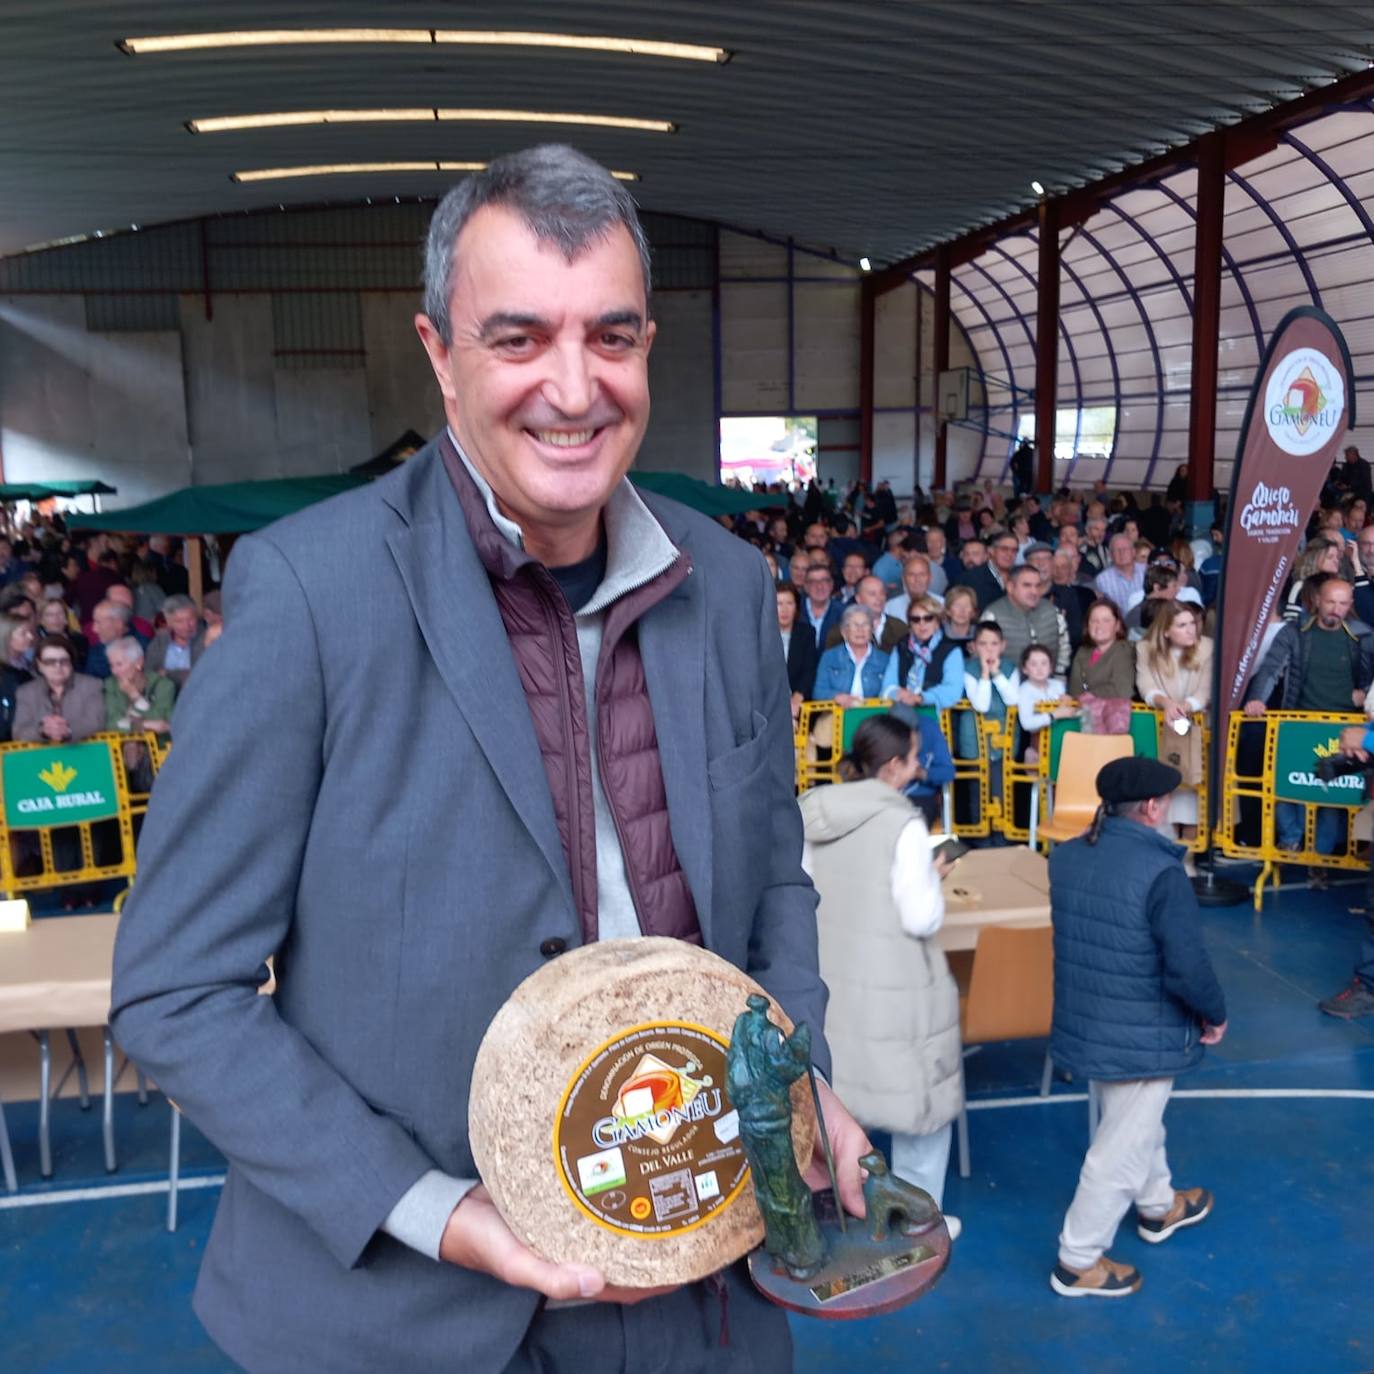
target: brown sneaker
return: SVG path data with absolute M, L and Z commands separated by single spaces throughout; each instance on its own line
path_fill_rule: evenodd
M 1103 1256 L 1092 1266 L 1080 1273 L 1058 1262 L 1052 1272 L 1050 1281 L 1052 1289 L 1061 1296 L 1073 1298 L 1082 1297 L 1114 1298 L 1128 1296 L 1138 1291 L 1144 1281 L 1138 1271 L 1131 1266 Z
M 1175 1192 L 1173 1204 L 1165 1215 L 1159 1218 L 1148 1218 L 1138 1214 L 1137 1232 L 1142 1239 L 1151 1243 L 1160 1243 L 1167 1239 L 1179 1229 L 1199 1223 L 1210 1214 L 1214 1201 L 1213 1195 L 1206 1189 L 1196 1188 Z

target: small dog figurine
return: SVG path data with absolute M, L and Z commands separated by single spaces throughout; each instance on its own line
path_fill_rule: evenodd
M 939 1223 L 941 1214 L 930 1195 L 923 1190 L 891 1173 L 882 1152 L 874 1151 L 858 1161 L 867 1174 L 863 1188 L 870 1239 L 878 1243 L 887 1240 L 891 1227 L 907 1235 L 918 1234 Z

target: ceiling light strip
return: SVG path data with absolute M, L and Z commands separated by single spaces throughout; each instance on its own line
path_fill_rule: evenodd
M 275 128 L 364 123 L 436 122 L 544 123 L 665 133 L 675 133 L 678 126 L 668 121 L 604 115 L 559 113 L 513 110 L 421 108 L 298 111 L 200 118 L 187 121 L 186 126 L 191 133 L 203 134 Z
M 732 54 L 722 48 L 671 42 L 591 35 L 554 34 L 532 32 L 469 31 L 435 30 L 435 42 L 443 44 L 537 47 L 549 47 L 718 63 L 726 63 Z
M 229 178 L 236 183 L 243 184 L 276 180 L 324 176 L 368 174 L 395 172 L 474 172 L 484 170 L 488 164 L 484 162 L 433 160 L 326 164 L 242 170 L 231 173 Z M 619 181 L 634 182 L 640 180 L 639 174 L 626 171 L 612 171 L 611 175 Z
M 513 31 L 362 28 L 244 30 L 128 37 L 115 45 L 128 56 L 236 48 L 334 44 L 431 44 L 565 49 L 722 64 L 729 61 L 732 53 L 724 48 L 664 41 L 606 36 Z

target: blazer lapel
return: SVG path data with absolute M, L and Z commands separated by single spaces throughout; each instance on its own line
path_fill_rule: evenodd
M 424 639 L 439 672 L 509 800 L 541 850 L 571 907 L 571 881 L 554 811 L 547 778 L 507 634 L 484 570 L 467 532 L 457 500 L 434 449 L 427 456 L 430 472 L 416 472 L 417 501 L 413 504 L 403 498 L 390 503 L 408 523 L 387 538 Z M 408 466 L 423 462 L 418 454 Z
M 689 575 L 670 595 L 640 620 L 638 628 L 640 650 L 655 722 L 674 848 L 691 890 L 705 946 L 711 948 L 713 862 L 711 809 L 707 778 L 705 726 L 705 608 L 700 579 Z M 685 542 L 674 534 L 675 541 L 685 548 Z

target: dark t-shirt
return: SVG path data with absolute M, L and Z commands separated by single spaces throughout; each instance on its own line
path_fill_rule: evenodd
M 1296 710 L 1347 712 L 1354 709 L 1352 695 L 1357 685 L 1353 679 L 1349 636 L 1344 629 L 1326 630 L 1314 624 L 1307 632 L 1310 640 L 1306 673 L 1300 687 Z
M 558 584 L 574 614 L 591 599 L 604 578 L 607 565 L 608 549 L 604 532 L 592 556 L 577 563 L 561 567 L 549 567 L 548 571 Z

